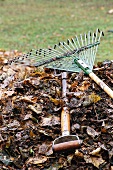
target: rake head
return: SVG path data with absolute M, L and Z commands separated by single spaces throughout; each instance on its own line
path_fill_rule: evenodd
M 95 33 L 90 31 L 86 34 L 78 36 L 76 36 L 73 38 L 67 40 L 67 42 L 59 42 L 59 44 L 55 44 L 53 48 L 45 49 L 40 49 L 36 50 L 32 49 L 30 52 L 20 57 L 14 59 L 14 62 L 19 62 L 23 63 L 27 65 L 39 66 L 44 65 L 44 67 L 49 68 L 67 71 L 76 72 L 80 72 L 81 70 L 75 63 L 74 61 L 75 57 L 78 57 L 87 64 L 90 69 L 92 70 L 94 63 L 98 47 L 99 43 L 100 45 L 100 40 L 101 36 L 104 36 L 103 32 L 98 29 L 97 29 Z

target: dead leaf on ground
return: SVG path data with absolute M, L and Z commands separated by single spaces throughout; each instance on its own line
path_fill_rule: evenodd
M 37 114 L 41 114 L 42 113 L 42 109 L 40 104 L 36 103 L 35 105 L 28 105 L 28 108 Z
M 91 155 L 93 155 L 98 156 L 101 150 L 101 147 L 98 148 L 89 153 Z
M 84 91 L 88 89 L 90 85 L 90 82 L 86 81 L 83 81 L 81 86 L 78 87 L 79 90 Z
M 87 134 L 93 138 L 98 137 L 100 134 L 100 132 L 97 132 L 92 128 L 88 126 L 87 127 Z
M 33 157 L 29 158 L 26 162 L 26 164 L 32 164 L 39 165 L 47 161 L 47 157 L 45 156 L 40 156 L 36 157 Z
M 49 115 L 51 116 L 47 117 L 42 117 L 42 119 L 41 123 L 42 121 L 41 126 L 51 126 L 49 127 L 56 125 L 60 125 L 60 117 L 56 116 Z
M 84 155 L 84 161 L 85 159 L 86 163 L 90 163 L 94 165 L 95 167 L 100 168 L 98 167 L 106 161 L 102 159 L 101 155 L 98 157 L 94 156 Z

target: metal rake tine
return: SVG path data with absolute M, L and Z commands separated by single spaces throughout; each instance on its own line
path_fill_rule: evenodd
M 97 46 L 92 48 L 92 59 L 91 57 L 92 61 L 90 62 L 94 63 L 95 58 L 98 46 L 97 44 Z M 93 43 L 97 41 L 98 41 L 98 30 L 97 28 L 96 33 L 93 33 L 92 39 L 92 43 Z
M 42 63 L 43 65 L 43 63 L 45 59 L 46 51 L 43 49 L 39 49 L 38 51 L 37 49 L 35 53 L 32 52 L 34 51 L 29 52 L 28 56 L 29 54 L 29 60 L 30 58 L 33 62 L 34 59 L 34 63 L 37 62 L 37 63 Z M 41 65 L 41 64 L 40 64 L 40 65 Z
M 71 49 L 67 47 L 65 43 L 66 42 L 60 42 L 62 46 L 62 48 L 68 50 L 64 52 L 69 52 L 70 50 Z
M 98 28 L 98 33 L 100 33 L 100 35 L 98 39 L 99 42 L 102 35 L 103 37 L 104 35 L 103 31 L 100 31 Z
M 34 59 L 36 59 L 37 60 L 37 62 L 39 62 L 40 63 L 40 61 L 42 61 L 41 63 L 43 64 L 44 61 L 47 63 L 54 61 L 56 58 L 58 58 L 59 56 L 64 56 L 60 54 L 60 55 L 58 55 L 59 54 L 54 52 L 54 50 L 52 51 L 52 50 L 48 50 L 48 49 L 43 50 L 42 52 L 44 52 L 40 55 L 40 57 L 39 56 L 36 58 L 35 56 Z M 62 57 L 61 57 L 62 58 Z M 43 61 L 42 60 L 43 60 Z M 38 64 L 38 63 L 37 63 Z
M 78 36 L 75 36 L 75 39 L 78 44 L 79 48 L 81 48 L 81 45 L 79 41 Z M 84 49 L 81 53 L 80 51 L 79 57 L 82 58 L 84 55 Z
M 87 46 L 87 34 L 85 32 L 84 37 L 84 45 Z M 86 56 L 88 56 L 87 53 L 88 55 L 88 50 L 86 50 Z M 86 58 L 85 59 L 86 61 Z
M 41 57 L 44 57 L 44 54 L 45 50 L 43 49 L 39 49 L 34 52 L 33 50 L 29 52 L 29 55 L 30 59 L 38 60 L 43 58 Z
M 81 34 L 80 37 L 80 42 L 79 40 L 77 36 L 76 35 L 76 40 L 78 43 L 80 48 L 83 46 L 81 40 Z M 84 56 L 84 51 L 86 50 L 83 50 L 79 55 L 80 59 L 82 55 L 82 59 Z
M 98 33 L 100 33 L 100 30 L 97 28 L 95 35 L 95 42 L 98 41 Z
M 97 42 L 95 41 L 100 41 L 100 39 L 103 35 L 104 37 L 104 35 L 103 31 L 100 31 L 97 27 L 96 33 L 94 33 L 94 42 L 92 38 L 92 43 Z M 99 33 L 99 37 L 98 35 Z
M 100 42 L 100 39 L 103 35 L 104 37 L 104 34 L 102 30 L 101 32 L 98 28 L 96 31 L 96 40 L 94 40 Z M 95 47 L 94 55 L 95 57 L 97 52 L 98 46 Z M 98 35 L 99 32 L 99 37 Z
M 75 36 L 75 39 L 78 44 L 79 48 L 81 47 L 78 37 L 79 36 Z
M 86 40 L 83 40 L 83 38 L 82 34 L 80 34 L 80 38 L 82 46 L 83 48 L 85 46 L 84 41 Z M 86 54 L 87 50 L 84 50 L 83 53 L 84 59 L 82 60 L 86 60 Z M 84 36 L 85 38 L 85 35 Z
M 96 51 L 95 51 L 98 46 L 98 44 L 95 48 L 95 45 L 92 49 L 91 47 L 91 60 L 90 61 L 92 65 L 92 69 L 93 68 L 94 60 L 95 62 Z M 98 33 L 98 29 L 97 29 L 95 34 L 93 31 L 92 38 L 91 44 L 92 42 L 92 44 L 96 42 L 97 41 Z
M 40 54 L 38 53 L 36 54 L 37 53 L 31 55 L 33 55 L 33 58 L 35 54 L 37 55 L 35 56 L 41 57 L 45 56 L 46 54 L 46 56 L 51 54 L 52 55 L 60 55 L 64 54 L 60 52 L 53 49 L 41 49 L 41 53 Z M 39 51 L 38 49 L 37 52 Z
M 19 62 L 22 63 L 25 61 L 27 60 L 25 59 L 28 59 L 27 55 L 25 54 L 22 55 L 14 58 L 15 59 L 9 60 L 9 64 L 15 63 L 15 64 Z
M 73 50 L 75 50 L 76 49 L 72 42 L 71 43 L 72 39 L 71 38 L 71 42 L 70 39 L 67 39 L 67 44 L 72 46 Z
M 71 40 L 74 46 L 75 45 L 74 47 L 77 49 L 78 49 L 78 47 L 75 41 L 74 42 L 74 38 L 71 38 Z
M 66 42 L 61 43 L 65 46 L 63 47 L 66 48 L 68 50 L 74 51 L 73 50 Z
M 62 42 L 59 42 L 59 45 L 55 44 L 55 50 L 58 46 L 59 49 L 65 53 L 65 50 L 64 49 L 60 47 L 60 43 Z
M 50 55 L 51 54 L 46 54 L 45 52 L 45 56 L 43 62 L 41 59 L 41 63 L 39 59 L 39 63 L 38 61 L 35 65 L 34 63 L 35 66 L 39 66 L 50 63 L 59 59 L 64 58 L 64 56 L 59 56 L 54 54 L 54 53 Z
M 86 50 L 86 54 L 87 56 L 85 60 L 85 62 L 91 66 L 92 62 L 91 64 L 91 56 L 92 48 L 90 48 Z M 91 44 L 91 31 L 89 31 L 88 34 L 85 34 L 85 43 L 86 45 Z
M 92 40 L 91 42 L 92 38 L 92 34 L 90 30 L 87 35 L 87 44 L 92 44 Z M 88 59 L 89 59 L 88 63 L 90 63 L 90 66 L 92 62 L 91 61 L 89 58 L 91 58 L 92 54 L 92 48 L 89 48 L 87 51 Z M 86 59 L 87 59 L 87 58 L 86 57 Z
M 61 55 L 64 54 L 54 49 L 49 49 L 51 48 L 47 49 L 41 49 L 41 50 L 43 53 L 45 50 L 46 54 L 51 54 L 52 53 Z M 37 56 L 37 53 L 40 49 L 38 50 L 34 50 L 34 49 L 31 51 L 35 51 L 34 56 L 36 54 Z
M 65 52 L 63 55 L 65 56 L 69 56 L 76 52 L 77 50 L 74 49 L 74 50 L 65 42 L 60 42 L 59 46 L 60 44 L 62 47 L 61 48 L 68 50 L 66 51 Z

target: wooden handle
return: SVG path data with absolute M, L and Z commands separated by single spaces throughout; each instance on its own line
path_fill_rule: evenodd
M 88 75 L 92 78 L 90 79 L 92 79 L 106 92 L 113 100 L 113 91 L 100 79 L 92 72 Z
M 81 140 L 75 140 L 73 141 L 65 142 L 53 145 L 53 149 L 55 152 L 67 150 L 68 151 L 75 148 L 79 148 L 82 142 Z
M 61 114 L 61 126 L 62 136 L 67 135 L 71 134 L 70 133 L 70 115 L 69 111 L 67 107 L 63 107 Z

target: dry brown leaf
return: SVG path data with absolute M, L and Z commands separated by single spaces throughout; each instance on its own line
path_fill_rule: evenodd
M 31 77 L 26 79 L 22 82 L 25 84 L 32 84 L 33 86 L 37 86 L 41 83 L 40 82 L 39 78 Z
M 35 138 L 36 136 L 32 130 L 31 129 L 29 136 L 30 134 L 30 138 Z
M 56 106 L 62 103 L 62 100 L 58 99 L 53 99 L 55 98 L 50 97 L 50 101 L 54 103 Z
M 67 156 L 67 161 L 70 165 L 71 163 L 71 162 L 74 156 L 74 154 L 71 154 Z
M 60 123 L 60 118 L 56 116 L 51 116 L 47 117 L 42 117 L 42 126 L 50 126 L 59 125 Z
M 78 81 L 73 81 L 75 82 L 71 84 L 71 87 L 72 91 L 76 89 L 78 84 Z
M 13 128 L 17 128 L 21 126 L 20 125 L 19 121 L 15 120 L 12 121 L 14 122 L 7 124 L 7 127 L 12 129 L 13 131 Z
M 26 102 L 29 103 L 33 103 L 34 104 L 35 103 L 34 100 L 33 96 L 23 96 L 25 97 L 21 97 L 17 100 Z
M 39 165 L 47 161 L 47 157 L 45 156 L 42 156 L 38 157 L 33 157 L 29 158 L 26 162 L 26 164 L 32 164 Z
M 87 134 L 93 138 L 96 138 L 94 137 L 99 136 L 100 132 L 97 132 L 92 128 L 88 126 L 87 127 Z
M 101 150 L 101 147 L 98 148 L 89 153 L 91 155 L 93 155 L 98 156 Z
M 91 93 L 91 95 L 89 95 L 89 100 L 93 103 L 95 103 L 99 101 L 100 99 L 101 101 L 101 97 L 100 96 L 95 94 L 96 93 Z
M 94 92 L 92 93 L 88 96 L 86 96 L 84 102 L 83 101 L 83 106 L 88 106 L 92 104 L 93 103 L 95 103 L 99 101 L 100 99 L 101 101 L 101 98 L 98 94 L 97 96 Z
M 90 85 L 90 82 L 88 81 L 83 81 L 81 86 L 78 87 L 79 90 L 84 91 L 88 89 Z
M 32 118 L 32 115 L 31 114 L 27 114 L 27 116 L 26 114 L 23 120 L 27 120 Z
M 39 146 L 38 154 L 39 153 L 45 155 L 46 155 L 47 150 L 48 152 L 49 147 L 47 143 L 43 143 L 43 144 Z
M 13 91 L 7 91 L 4 93 L 8 95 L 6 96 L 11 96 L 16 92 L 12 90 Z
M 75 156 L 81 158 L 85 157 L 84 156 L 83 153 L 77 150 L 75 152 Z
M 86 163 L 90 163 L 94 165 L 95 167 L 100 168 L 98 167 L 106 161 L 102 159 L 101 154 L 100 157 L 93 156 L 85 155 L 84 156 L 84 161 L 85 159 Z
M 35 104 L 34 106 L 32 105 L 28 105 L 28 108 L 37 114 L 41 114 L 42 113 L 42 109 L 40 105 L 41 104 Z

